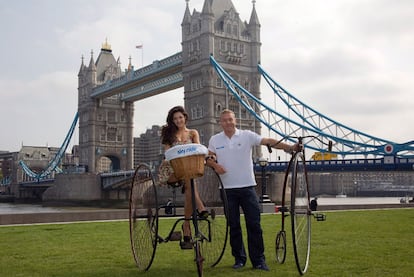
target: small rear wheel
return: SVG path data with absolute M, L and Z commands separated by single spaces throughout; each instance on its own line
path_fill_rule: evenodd
M 286 254 L 286 233 L 285 231 L 281 231 L 277 234 L 275 243 L 276 255 L 276 259 L 278 263 L 282 264 L 285 262 Z
M 149 167 L 144 164 L 139 164 L 135 171 L 131 185 L 129 205 L 129 215 L 130 239 L 132 252 L 136 265 L 140 270 L 147 271 L 150 267 L 154 259 L 158 238 L 158 208 L 156 188 L 153 176 Z
M 292 182 L 293 171 L 294 157 L 296 156 L 292 156 L 289 162 L 288 167 L 285 173 L 283 186 L 282 197 L 282 201 L 281 205 L 278 209 L 279 212 L 281 212 L 281 229 L 276 236 L 275 243 L 275 249 L 276 259 L 278 263 L 284 263 L 286 258 L 286 240 L 285 221 L 286 215 L 289 211 L 288 207 L 286 206 L 287 202 L 286 198 L 288 194 L 291 194 Z

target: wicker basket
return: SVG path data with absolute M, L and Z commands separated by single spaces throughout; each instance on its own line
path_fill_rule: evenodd
M 204 161 L 205 155 L 189 155 L 191 156 L 186 156 L 170 160 L 171 166 L 173 167 L 176 178 L 180 180 L 187 179 L 191 179 L 200 177 L 204 175 Z

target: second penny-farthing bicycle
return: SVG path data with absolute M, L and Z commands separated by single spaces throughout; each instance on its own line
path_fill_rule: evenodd
M 277 207 L 277 211 L 281 213 L 281 230 L 277 233 L 275 243 L 276 260 L 280 263 L 284 263 L 286 258 L 286 242 L 285 219 L 290 214 L 291 223 L 292 241 L 296 265 L 299 272 L 302 276 L 307 270 L 309 265 L 311 241 L 311 217 L 314 216 L 319 220 L 322 215 L 314 214 L 310 207 L 310 197 L 307 173 L 304 146 L 301 151 L 293 152 L 285 173 L 281 206 Z M 319 138 L 312 136 L 306 136 L 302 137 L 290 137 L 298 139 L 298 142 L 301 146 L 304 138 L 313 138 L 319 140 Z M 326 144 L 331 149 L 331 141 Z M 269 152 L 272 152 L 270 146 L 268 146 Z M 290 199 L 287 198 L 290 193 Z M 320 140 L 321 143 L 325 144 L 324 142 Z
M 156 181 L 149 166 L 145 164 L 141 164 L 137 167 L 131 184 L 129 210 L 130 239 L 133 256 L 137 267 L 143 271 L 148 271 L 152 264 L 158 244 L 182 239 L 180 230 L 177 226 L 187 220 L 191 222 L 192 245 L 198 276 L 203 276 L 203 266 L 214 267 L 221 259 L 224 253 L 228 234 L 227 211 L 227 200 L 223 186 L 219 177 L 212 168 L 204 166 L 204 154 L 200 154 L 200 145 L 189 144 L 170 148 L 171 152 L 175 151 L 177 157 L 170 160 L 178 179 L 191 179 L 192 206 L 193 210 L 191 218 L 187 219 L 174 213 L 170 215 L 177 219 L 166 237 L 160 236 L 158 228 L 160 216 L 168 216 L 168 214 L 162 214 L 161 210 L 167 207 L 159 204 L 157 193 Z M 194 180 L 197 176 L 198 193 L 209 210 L 208 218 L 200 217 L 195 206 Z M 202 153 L 207 150 L 202 149 Z

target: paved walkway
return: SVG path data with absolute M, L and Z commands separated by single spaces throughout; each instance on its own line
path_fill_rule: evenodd
M 402 208 L 414 208 L 414 203 L 407 203 L 405 204 L 354 204 L 334 205 L 319 205 L 318 207 L 318 211 L 343 210 L 350 210 L 371 209 L 381 209 Z
M 0 225 L 28 224 L 43 223 L 73 222 L 84 221 L 120 220 L 127 220 L 129 217 L 129 209 L 89 209 L 87 210 L 74 210 L 50 212 L 36 213 L 3 214 L 0 214 Z M 318 211 L 345 210 L 376 209 L 405 208 L 414 208 L 414 203 L 409 203 L 405 204 L 370 204 L 338 205 L 318 205 Z M 274 212 L 274 206 L 267 208 L 265 212 Z
M 5 214 L 0 214 L 0 225 L 26 224 L 43 223 L 66 222 L 87 221 L 110 220 L 124 219 L 128 219 L 129 213 L 128 209 L 98 209 L 96 210 L 84 210 L 62 211 L 55 212 L 33 213 Z

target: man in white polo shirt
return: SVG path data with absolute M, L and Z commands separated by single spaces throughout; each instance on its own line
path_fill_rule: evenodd
M 223 131 L 211 137 L 208 145 L 209 157 L 207 160 L 207 165 L 212 167 L 220 176 L 227 195 L 229 210 L 230 242 L 232 249 L 232 254 L 235 259 L 234 269 L 242 268 L 246 264 L 247 258 L 242 236 L 242 232 L 240 222 L 240 206 L 242 209 L 245 217 L 247 232 L 249 257 L 252 263 L 254 269 L 265 270 L 269 270 L 266 264 L 264 253 L 264 247 L 262 231 L 260 221 L 260 210 L 259 199 L 255 191 L 256 184 L 253 167 L 252 150 L 253 146 L 265 145 L 269 145 L 274 148 L 282 149 L 290 153 L 294 150 L 300 149 L 300 145 L 290 145 L 276 140 L 272 138 L 265 138 L 249 130 L 240 130 L 236 128 L 236 119 L 233 111 L 226 109 L 221 112 L 220 123 Z

